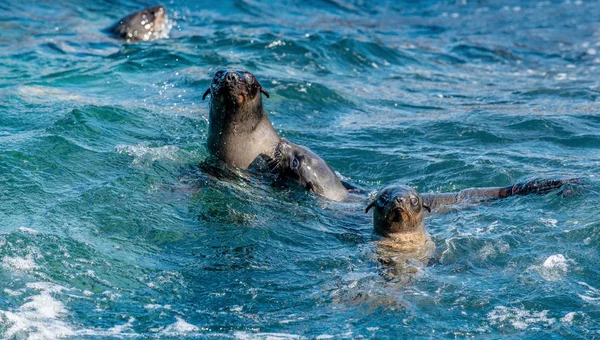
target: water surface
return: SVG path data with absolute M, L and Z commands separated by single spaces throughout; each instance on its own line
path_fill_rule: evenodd
M 353 338 L 504 336 L 523 338 L 600 338 L 600 223 L 598 219 L 600 147 L 600 3 L 596 1 L 491 2 L 483 1 L 307 1 L 264 2 L 243 0 L 212 2 L 175 1 L 165 4 L 176 22 L 169 39 L 133 45 L 113 40 L 100 31 L 123 15 L 155 4 L 145 1 L 39 1 L 0 3 L 0 338 L 109 337 Z M 376 258 L 370 218 L 361 199 L 340 203 L 328 202 L 295 189 L 281 190 L 254 176 L 219 179 L 194 168 L 208 157 L 206 146 L 208 105 L 200 99 L 215 71 L 225 67 L 251 70 L 272 95 L 264 104 L 279 134 L 322 155 L 346 180 L 371 192 L 391 183 L 408 183 L 422 192 L 455 191 L 474 186 L 499 186 L 538 177 L 585 177 L 585 193 L 568 199 L 554 194 L 513 198 L 427 217 L 426 224 L 437 245 L 436 261 L 405 278 L 389 279 Z

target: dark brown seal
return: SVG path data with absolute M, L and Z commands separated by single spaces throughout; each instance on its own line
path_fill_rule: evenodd
M 128 15 L 106 30 L 116 37 L 130 42 L 141 41 L 149 41 L 161 38 L 167 38 L 170 28 L 170 26 L 165 7 L 161 6 L 155 6 Z
M 278 172 L 280 179 L 291 179 L 308 190 L 326 198 L 336 201 L 342 201 L 347 198 L 348 192 L 334 171 L 323 159 L 306 147 L 294 144 L 290 142 L 283 137 L 276 147 L 271 167 Z
M 210 86 L 203 95 L 203 99 L 210 95 L 209 112 L 208 149 L 215 157 L 228 164 L 246 170 L 260 155 L 272 160 L 276 145 L 280 142 L 280 138 L 274 129 L 263 107 L 261 92 L 268 98 L 269 94 L 262 87 L 253 74 L 246 71 L 236 70 L 222 70 L 215 73 Z

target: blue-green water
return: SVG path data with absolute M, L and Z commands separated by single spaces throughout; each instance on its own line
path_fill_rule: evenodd
M 600 182 L 597 176 L 600 163 L 600 3 L 596 1 L 457 2 L 285 1 L 270 3 L 244 0 L 213 2 L 174 1 L 165 5 L 176 22 L 168 40 L 133 45 L 113 40 L 100 31 L 120 17 L 154 2 L 39 1 L 0 2 L 0 338 L 110 337 L 355 338 L 445 337 L 600 338 Z M 586 178 L 584 193 L 567 199 L 554 195 L 519 197 L 427 217 L 426 224 L 438 248 L 433 264 L 397 281 L 385 276 L 376 258 L 370 218 L 360 200 L 336 204 L 293 189 L 281 190 L 249 174 L 239 179 L 218 179 L 193 168 L 208 157 L 206 145 L 208 106 L 200 99 L 216 69 L 243 68 L 255 74 L 272 96 L 264 103 L 277 132 L 296 143 L 309 146 L 350 182 L 372 192 L 389 183 L 408 183 L 423 192 L 455 191 L 474 186 L 503 186 L 524 179 L 561 176 Z

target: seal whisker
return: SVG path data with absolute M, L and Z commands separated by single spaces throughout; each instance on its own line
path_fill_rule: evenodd
M 260 88 L 260 92 L 264 94 L 267 98 L 270 98 L 270 96 L 268 92 L 261 86 Z
M 202 100 L 206 100 L 205 99 L 210 93 L 210 88 L 208 88 L 205 92 L 202 97 Z

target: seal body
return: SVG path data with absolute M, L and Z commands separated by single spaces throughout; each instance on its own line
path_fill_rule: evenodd
M 276 146 L 273 160 L 271 163 L 273 169 L 279 172 L 279 177 L 285 179 L 291 179 L 306 189 L 326 198 L 336 201 L 342 201 L 347 198 L 348 192 L 337 176 L 334 171 L 323 159 L 306 147 L 289 142 L 286 138 L 282 138 L 280 142 Z
M 170 30 L 170 26 L 165 7 L 161 6 L 156 6 L 133 13 L 121 19 L 106 30 L 111 33 L 116 37 L 130 42 L 141 41 L 149 41 L 161 38 L 167 38 Z
M 276 145 L 280 142 L 280 138 L 274 129 L 263 107 L 261 93 L 268 94 L 262 87 L 253 74 L 246 71 L 236 70 L 222 70 L 215 73 L 209 89 L 205 92 L 203 99 L 210 94 L 209 113 L 209 124 L 207 145 L 210 153 L 220 160 L 228 164 L 239 168 L 246 169 L 260 156 L 272 159 Z

